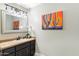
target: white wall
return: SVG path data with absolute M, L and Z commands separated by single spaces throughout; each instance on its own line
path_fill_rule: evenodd
M 65 3 L 61 4 L 56 3 L 54 4 L 49 3 L 45 4 L 42 4 L 32 9 L 30 13 L 29 14 L 29 22 L 30 24 L 28 25 L 31 25 L 35 31 L 36 32 L 37 40 L 37 47 L 38 47 L 36 51 L 40 51 L 42 53 L 46 55 L 61 56 L 70 56 L 75 55 L 73 56 L 78 55 L 79 55 L 79 4 L 74 4 L 76 3 L 72 4 L 74 3 L 68 4 L 67 3 L 63 4 Z M 63 11 L 63 30 L 42 30 L 42 26 L 41 21 L 42 20 L 41 17 L 43 14 L 51 13 L 58 10 L 58 9 L 62 9 Z

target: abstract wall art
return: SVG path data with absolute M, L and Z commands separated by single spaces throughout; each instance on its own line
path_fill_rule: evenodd
M 58 12 L 49 13 L 51 14 L 42 15 L 42 29 L 54 29 L 59 30 L 63 29 L 63 12 L 61 11 L 56 11 Z

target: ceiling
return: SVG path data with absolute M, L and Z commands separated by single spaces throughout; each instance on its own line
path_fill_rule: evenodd
M 17 3 L 20 5 L 26 8 L 32 8 L 37 6 L 41 3 L 25 3 L 27 4 Z

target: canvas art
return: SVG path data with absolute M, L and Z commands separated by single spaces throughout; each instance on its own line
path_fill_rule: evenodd
M 19 30 L 19 20 L 15 20 L 17 21 L 13 21 L 13 30 Z
M 44 15 L 42 15 L 42 29 L 55 29 L 60 30 L 58 29 L 63 29 L 63 12 L 62 11 L 58 11 L 56 12 Z

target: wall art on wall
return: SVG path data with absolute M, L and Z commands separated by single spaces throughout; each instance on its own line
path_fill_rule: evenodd
M 56 11 L 58 12 L 49 13 L 51 14 L 42 15 L 42 29 L 54 29 L 59 30 L 63 29 L 63 12 L 61 11 Z
M 13 30 L 19 30 L 19 20 L 14 20 L 13 23 Z

